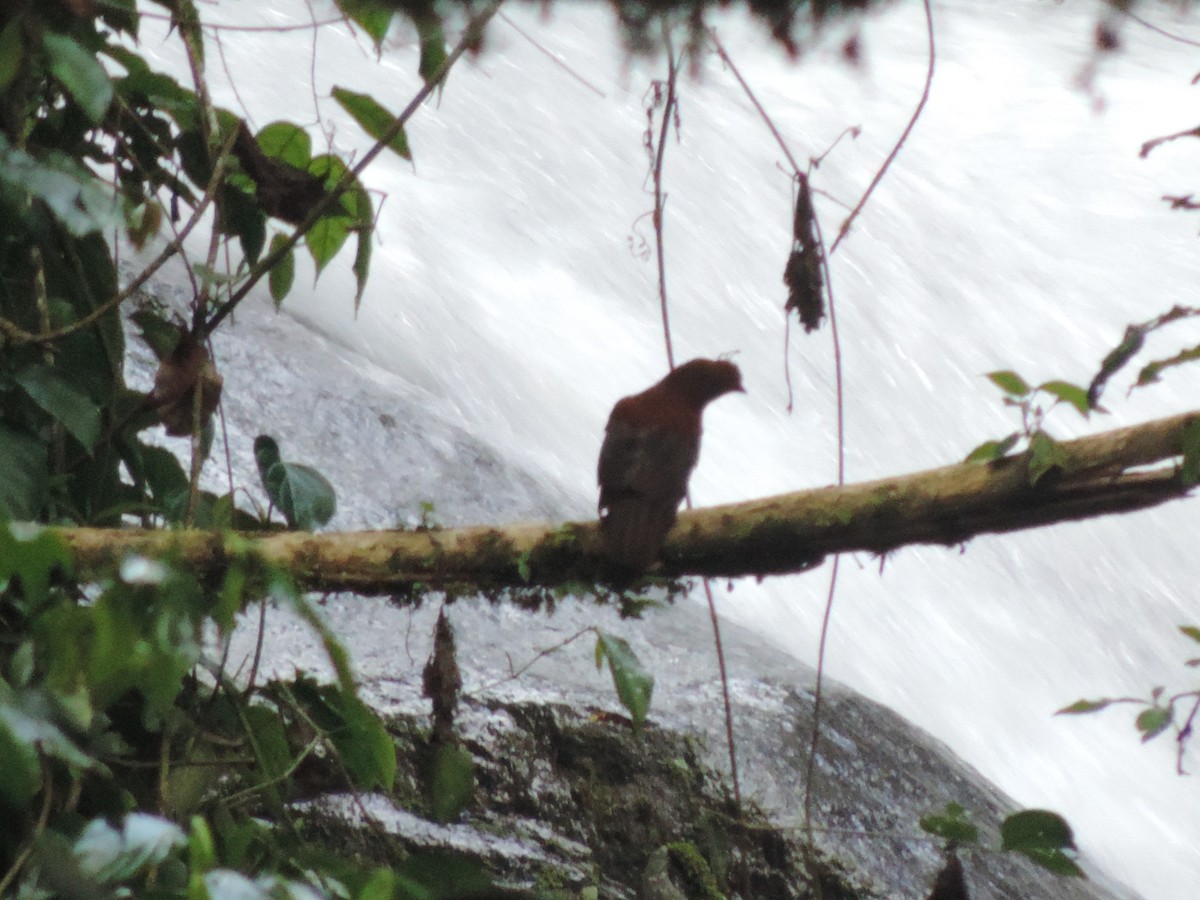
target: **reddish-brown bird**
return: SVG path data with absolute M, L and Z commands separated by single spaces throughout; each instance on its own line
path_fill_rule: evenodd
M 688 479 L 698 459 L 703 409 L 709 402 L 729 392 L 743 391 L 740 371 L 733 363 L 723 360 L 695 359 L 677 368 L 648 390 L 619 400 L 609 418 L 598 467 L 600 523 L 605 555 L 612 563 L 624 569 L 643 571 L 656 560 L 666 535 L 675 520 L 677 508 L 686 494 Z

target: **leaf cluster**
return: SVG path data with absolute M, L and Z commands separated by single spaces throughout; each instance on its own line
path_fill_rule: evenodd
M 1007 816 L 1000 824 L 1000 851 L 1021 853 L 1041 867 L 1062 876 L 1085 877 L 1073 858 L 1077 851 L 1070 826 L 1061 816 L 1051 811 L 1031 809 L 1018 811 Z M 958 803 L 950 802 L 942 812 L 923 816 L 919 823 L 923 831 L 944 841 L 950 854 L 958 847 L 981 846 L 979 828 L 971 821 L 967 810 Z
M 377 716 L 357 697 L 344 650 L 283 576 L 234 553 L 223 583 L 204 586 L 169 562 L 128 557 L 113 578 L 86 591 L 73 584 L 69 557 L 50 532 L 29 533 L 0 524 L 0 621 L 8 638 L 0 646 L 0 814 L 8 824 L 0 833 L 0 892 L 29 897 L 139 895 L 188 898 L 247 896 L 427 897 L 451 876 L 487 886 L 487 878 L 451 859 L 424 865 L 418 858 L 384 869 L 337 858 L 302 837 L 290 805 L 326 787 L 331 776 L 340 790 L 392 790 L 396 774 L 395 744 Z M 338 677 L 324 686 L 306 678 L 237 690 L 222 671 L 203 662 L 206 628 L 226 634 L 247 604 L 267 598 L 289 605 L 319 632 Z M 433 808 L 447 818 L 461 810 L 463 789 L 451 770 L 433 790 Z

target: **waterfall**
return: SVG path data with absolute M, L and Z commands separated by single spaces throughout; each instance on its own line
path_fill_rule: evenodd
M 1011 367 L 1034 383 L 1055 378 L 1086 384 L 1127 323 L 1146 320 L 1178 303 L 1195 305 L 1196 223 L 1159 199 L 1195 190 L 1196 141 L 1176 141 L 1139 160 L 1142 141 L 1195 125 L 1192 50 L 1124 19 L 1121 52 L 1101 60 L 1088 84 L 1099 4 L 935 2 L 939 61 L 929 105 L 905 148 L 831 263 L 846 367 L 847 479 L 857 481 L 955 462 L 981 441 L 1011 433 L 1019 422 L 982 374 Z M 337 258 L 314 286 L 301 275 L 285 309 L 362 358 L 377 363 L 428 395 L 432 406 L 576 499 L 564 518 L 593 514 L 595 457 L 611 403 L 656 381 L 666 369 L 653 263 L 639 255 L 651 243 L 643 97 L 664 60 L 626 58 L 607 9 L 559 4 L 549 12 L 516 6 L 492 24 L 483 54 L 456 67 L 441 97 L 419 112 L 407 129 L 415 163 L 385 156 L 365 176 L 382 208 L 370 285 L 356 317 L 348 259 Z M 1051 716 L 1078 697 L 1145 695 L 1154 684 L 1186 686 L 1190 648 L 1176 626 L 1195 623 L 1194 504 L 1185 501 L 1147 512 L 971 542 L 965 549 L 907 548 L 881 562 L 863 555 L 844 559 L 830 635 L 828 673 L 928 729 L 1025 806 L 1051 808 L 1069 817 L 1081 848 L 1150 899 L 1200 896 L 1200 836 L 1195 779 L 1177 776 L 1170 735 L 1141 746 L 1127 706 L 1082 719 Z M 712 54 L 681 80 L 681 126 L 665 153 L 667 271 L 676 359 L 736 351 L 748 392 L 712 406 L 692 495 L 700 506 L 831 484 L 837 476 L 830 332 L 792 334 L 788 350 L 796 408 L 787 412 L 781 275 L 790 243 L 791 188 L 780 151 L 733 77 Z M 797 63 L 765 43 L 762 28 L 731 13 L 715 20 L 723 42 L 800 160 L 823 153 L 848 126 L 862 126 L 858 139 L 843 139 L 812 176 L 827 237 L 862 192 L 903 127 L 921 93 L 927 59 L 922 4 L 906 0 L 862 20 L 862 64 L 850 67 L 839 51 L 852 26 L 838 25 Z M 398 28 L 377 62 L 367 40 L 336 27 L 310 31 L 224 33 L 208 61 L 218 103 L 242 110 L 256 128 L 283 117 L 328 133 L 340 153 L 361 152 L 369 142 L 327 97 L 334 83 L 367 92 L 397 111 L 418 88 L 416 35 Z M 825 570 L 720 590 L 721 612 L 803 659 L 814 662 L 828 576 Z M 1054 410 L 1047 428 L 1061 438 L 1193 408 L 1195 374 L 1182 369 L 1127 397 L 1121 381 L 1104 398 L 1112 414 L 1084 422 L 1071 410 Z M 209 20 L 262 25 L 306 22 L 303 3 L 206 6 Z M 182 74 L 175 39 L 158 42 L 147 29 L 143 50 Z M 1194 331 L 1156 338 L 1157 357 L 1196 343 Z M 1200 37 L 1196 22 L 1154 7 L 1157 23 Z

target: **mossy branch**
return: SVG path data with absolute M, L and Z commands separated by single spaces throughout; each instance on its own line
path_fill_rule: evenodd
M 783 574 L 811 568 L 829 553 L 853 551 L 884 553 L 912 544 L 955 545 L 981 534 L 1013 531 L 1147 508 L 1189 494 L 1176 459 L 1182 455 L 1185 429 L 1200 421 L 1199 411 L 1061 443 L 1062 464 L 1030 485 L 1028 453 L 985 463 L 967 463 L 870 482 L 802 491 L 758 500 L 682 513 L 664 548 L 662 574 L 731 577 Z M 307 590 L 349 590 L 364 594 L 419 593 L 425 589 L 484 590 L 537 587 L 604 579 L 597 522 L 561 524 L 529 523 L 433 530 L 329 533 L 290 532 L 267 535 L 127 529 L 56 528 L 74 552 L 80 575 L 93 578 L 109 571 L 129 553 L 171 557 L 201 574 L 216 577 L 243 548 L 290 572 L 298 585 Z

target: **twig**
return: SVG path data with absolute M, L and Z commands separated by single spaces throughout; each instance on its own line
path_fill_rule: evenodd
M 1189 39 L 1172 33 L 1142 18 L 1127 8 L 1116 7 L 1126 15 L 1126 16 L 1147 29 L 1173 41 L 1195 47 L 1200 47 L 1200 41 Z
M 349 167 L 332 189 L 312 207 L 303 222 L 272 251 L 262 258 L 252 270 L 245 281 L 203 326 L 203 333 L 198 337 L 205 337 L 215 329 L 251 291 L 257 284 L 296 244 L 355 181 L 367 167 L 391 142 L 403 129 L 405 124 L 420 107 L 426 98 L 442 83 L 450 69 L 467 50 L 476 43 L 480 32 L 500 8 L 503 0 L 494 0 L 468 22 L 461 39 L 434 74 L 422 87 L 376 142 L 353 167 Z
M 557 65 L 583 85 L 601 98 L 606 98 L 606 94 L 567 65 L 563 60 L 540 43 L 525 31 L 504 13 L 500 13 L 498 17 L 524 38 L 538 50 L 549 58 Z
M 579 638 L 590 633 L 599 633 L 595 627 L 587 627 L 566 638 L 558 643 L 540 650 L 527 662 L 519 668 L 513 669 L 510 661 L 510 674 L 503 678 L 480 686 L 474 690 L 461 694 L 465 698 L 475 697 L 487 691 L 516 680 L 542 659 L 564 648 Z
M 663 38 L 667 53 L 668 67 L 667 90 L 658 142 L 654 158 L 653 174 L 655 201 L 653 222 L 655 231 L 659 284 L 659 295 L 665 345 L 669 368 L 675 369 L 672 337 L 669 320 L 669 306 L 666 288 L 665 245 L 663 226 L 665 199 L 662 189 L 662 175 L 666 141 L 673 116 L 677 116 L 676 84 L 678 67 L 670 38 L 669 23 L 663 18 Z M 709 578 L 704 578 L 702 582 L 710 615 L 722 693 L 727 743 L 735 804 L 740 816 L 741 804 L 740 779 L 737 758 L 731 699 L 719 620 Z M 689 490 L 685 496 L 687 509 L 693 508 Z
M 666 87 L 667 93 L 663 109 L 661 126 L 653 164 L 654 204 L 653 224 L 655 232 L 660 306 L 669 370 L 675 367 L 669 319 L 669 309 L 666 286 L 664 227 L 664 217 L 666 197 L 662 190 L 662 176 L 665 150 L 671 119 L 676 110 L 676 97 L 675 93 L 677 69 L 677 64 L 670 39 L 669 25 L 663 20 L 663 37 L 667 52 L 668 72 Z
M 854 220 L 861 212 L 871 195 L 882 179 L 901 149 L 919 118 L 929 98 L 935 67 L 936 57 L 932 9 L 929 0 L 923 0 L 926 17 L 929 51 L 927 73 L 922 95 L 909 121 L 897 142 L 854 209 L 844 221 L 835 240 L 830 248 L 829 253 L 835 253 L 843 238 L 847 235 Z

